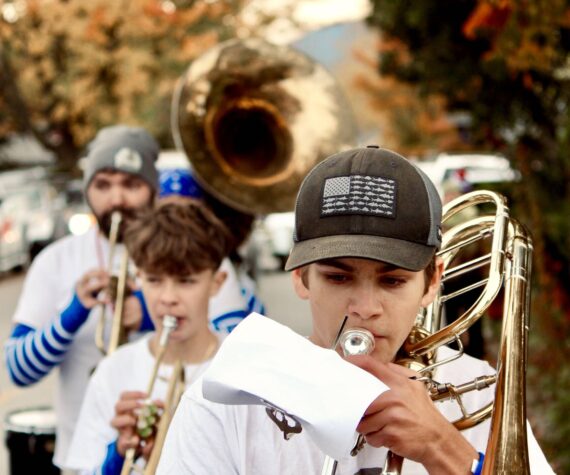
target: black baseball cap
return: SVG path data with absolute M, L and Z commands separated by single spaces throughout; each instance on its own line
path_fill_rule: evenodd
M 373 146 L 340 152 L 327 158 L 312 169 L 302 183 L 296 200 L 294 244 L 284 269 L 291 270 L 320 260 L 345 257 L 365 258 L 385 262 L 407 270 L 420 271 L 426 267 L 441 244 L 441 200 L 435 187 L 426 174 L 411 162 L 397 153 Z

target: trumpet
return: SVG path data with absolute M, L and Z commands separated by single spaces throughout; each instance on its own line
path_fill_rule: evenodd
M 129 448 L 126 453 L 121 475 L 127 475 L 133 471 L 138 471 L 146 475 L 153 475 L 156 470 L 168 428 L 179 400 L 184 390 L 184 368 L 182 363 L 179 359 L 175 364 L 168 384 L 165 405 L 157 426 L 158 410 L 149 400 L 138 416 L 137 431 L 143 441 L 154 435 L 154 444 L 153 449 L 143 469 L 138 469 L 135 465 L 137 458 L 137 448 Z M 158 350 L 150 380 L 147 389 L 149 399 L 153 390 L 159 369 L 166 350 L 169 336 L 177 327 L 176 317 L 164 316 L 163 327 L 160 337 Z
M 421 373 L 432 401 L 451 399 L 457 401 L 463 416 L 452 423 L 459 430 L 470 428 L 491 417 L 491 427 L 482 474 L 530 474 L 526 427 L 526 397 L 525 392 L 528 322 L 529 318 L 532 241 L 528 231 L 509 215 L 505 198 L 498 193 L 482 190 L 468 193 L 448 203 L 443 210 L 443 222 L 470 206 L 495 206 L 495 213 L 484 215 L 454 226 L 443 234 L 442 247 L 438 254 L 444 261 L 443 283 L 456 276 L 485 267 L 489 271 L 486 278 L 446 296 L 441 289 L 434 302 L 419 315 L 414 327 L 396 358 L 396 362 Z M 487 310 L 502 288 L 504 296 L 503 322 L 496 375 L 483 375 L 461 385 L 441 384 L 432 379 L 432 373 L 435 368 L 460 357 L 463 353 L 460 337 Z M 442 327 L 442 309 L 445 301 L 477 288 L 483 288 L 479 298 L 453 323 Z M 472 413 L 466 411 L 461 401 L 461 395 L 467 392 L 487 388 L 496 383 L 494 401 Z M 354 351 L 372 351 L 373 347 L 364 343 L 363 330 L 348 329 L 339 339 L 345 356 Z M 490 240 L 490 252 L 455 267 L 451 262 L 462 249 L 484 239 Z M 381 474 L 396 475 L 401 473 L 403 458 L 389 451 Z M 434 360 L 437 347 L 453 341 L 457 342 L 459 349 L 457 356 L 440 361 Z M 337 463 L 327 455 L 321 475 L 335 475 Z M 350 455 L 356 455 L 366 441 L 360 435 Z
M 118 211 L 114 211 L 111 216 L 111 224 L 109 238 L 110 248 L 108 266 L 108 272 L 111 277 L 109 287 L 109 293 L 114 304 L 109 341 L 108 345 L 105 344 L 106 314 L 106 308 L 105 304 L 101 304 L 100 309 L 100 314 L 97 325 L 95 336 L 95 343 L 97 347 L 103 354 L 107 355 L 112 353 L 122 344 L 126 342 L 127 336 L 123 323 L 123 312 L 124 302 L 127 295 L 126 289 L 127 283 L 129 257 L 126 250 L 124 250 L 121 258 L 120 267 L 118 275 L 113 275 L 113 262 L 118 240 L 119 229 L 122 221 L 122 214 Z

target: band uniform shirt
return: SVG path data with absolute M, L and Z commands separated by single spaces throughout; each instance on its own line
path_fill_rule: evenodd
M 79 416 L 73 437 L 64 466 L 69 469 L 92 473 L 103 464 L 109 444 L 117 439 L 118 433 L 110 424 L 115 414 L 115 406 L 123 391 L 146 391 L 156 359 L 149 350 L 150 334 L 135 342 L 123 345 L 112 354 L 101 361 L 89 382 Z M 169 380 L 174 366 L 160 365 L 150 400 L 165 399 Z M 188 386 L 205 371 L 211 362 L 211 358 L 198 364 L 185 365 L 185 381 Z
M 272 475 L 320 474 L 326 457 L 313 442 L 305 431 L 294 435 L 288 440 L 284 440 L 283 434 L 268 417 L 264 406 L 250 405 L 222 405 L 205 400 L 202 395 L 201 379 L 184 393 L 170 427 L 157 471 L 158 475 L 179 475 L 183 474 L 202 475 Z M 482 375 L 494 374 L 494 370 L 488 363 L 463 354 L 462 357 L 437 369 L 434 379 L 442 383 L 462 384 Z M 338 461 L 337 475 L 371 475 L 380 473 L 386 458 L 387 449 L 365 445 L 355 458 L 349 455 Z M 553 472 L 527 424 L 531 472 L 536 475 L 549 474 Z M 475 427 L 461 432 L 476 450 L 485 453 L 490 424 L 488 420 Z M 463 400 L 467 410 L 471 411 L 481 408 L 493 398 L 494 392 L 493 388 L 470 392 L 464 395 Z M 435 403 L 442 414 L 450 421 L 458 419 L 462 414 L 455 402 L 447 401 Z M 410 460 L 405 460 L 402 474 L 427 474 L 423 466 Z M 443 360 L 455 351 L 442 346 L 438 351 L 438 357 Z
M 82 235 L 67 236 L 51 244 L 40 253 L 33 262 L 28 272 L 12 319 L 15 325 L 22 324 L 38 329 L 49 324 L 69 305 L 72 300 L 77 282 L 88 271 L 101 267 L 108 269 L 109 242 L 98 234 L 98 229 L 95 225 Z M 92 309 L 87 320 L 76 333 L 64 359 L 58 366 L 58 375 L 54 401 L 57 425 L 54 464 L 61 467 L 64 463 L 90 374 L 101 359 L 102 354 L 95 344 L 94 340 L 101 309 L 96 307 Z M 224 259 L 221 266 L 228 276 L 217 295 L 210 299 L 209 310 L 209 319 L 213 328 L 215 322 L 220 322 L 213 331 L 225 336 L 242 319 L 247 315 L 247 307 L 236 272 L 229 259 Z M 114 269 L 119 269 L 120 260 L 122 255 L 122 246 L 118 246 L 114 254 Z M 110 331 L 110 325 L 106 324 L 106 331 Z M 98 245 L 101 252 L 98 256 Z

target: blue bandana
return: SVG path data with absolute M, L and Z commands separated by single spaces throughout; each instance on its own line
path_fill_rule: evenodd
M 169 169 L 160 171 L 159 178 L 160 189 L 159 196 L 164 197 L 172 195 L 176 195 L 200 199 L 203 198 L 203 191 L 193 176 L 191 170 L 180 168 L 175 169 Z

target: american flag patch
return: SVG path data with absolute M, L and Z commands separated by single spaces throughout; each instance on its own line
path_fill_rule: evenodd
M 394 218 L 396 213 L 395 199 L 396 193 L 396 181 L 392 179 L 374 176 L 362 175 L 353 175 L 330 178 L 325 181 L 321 211 L 321 216 L 356 214 L 374 215 Z

